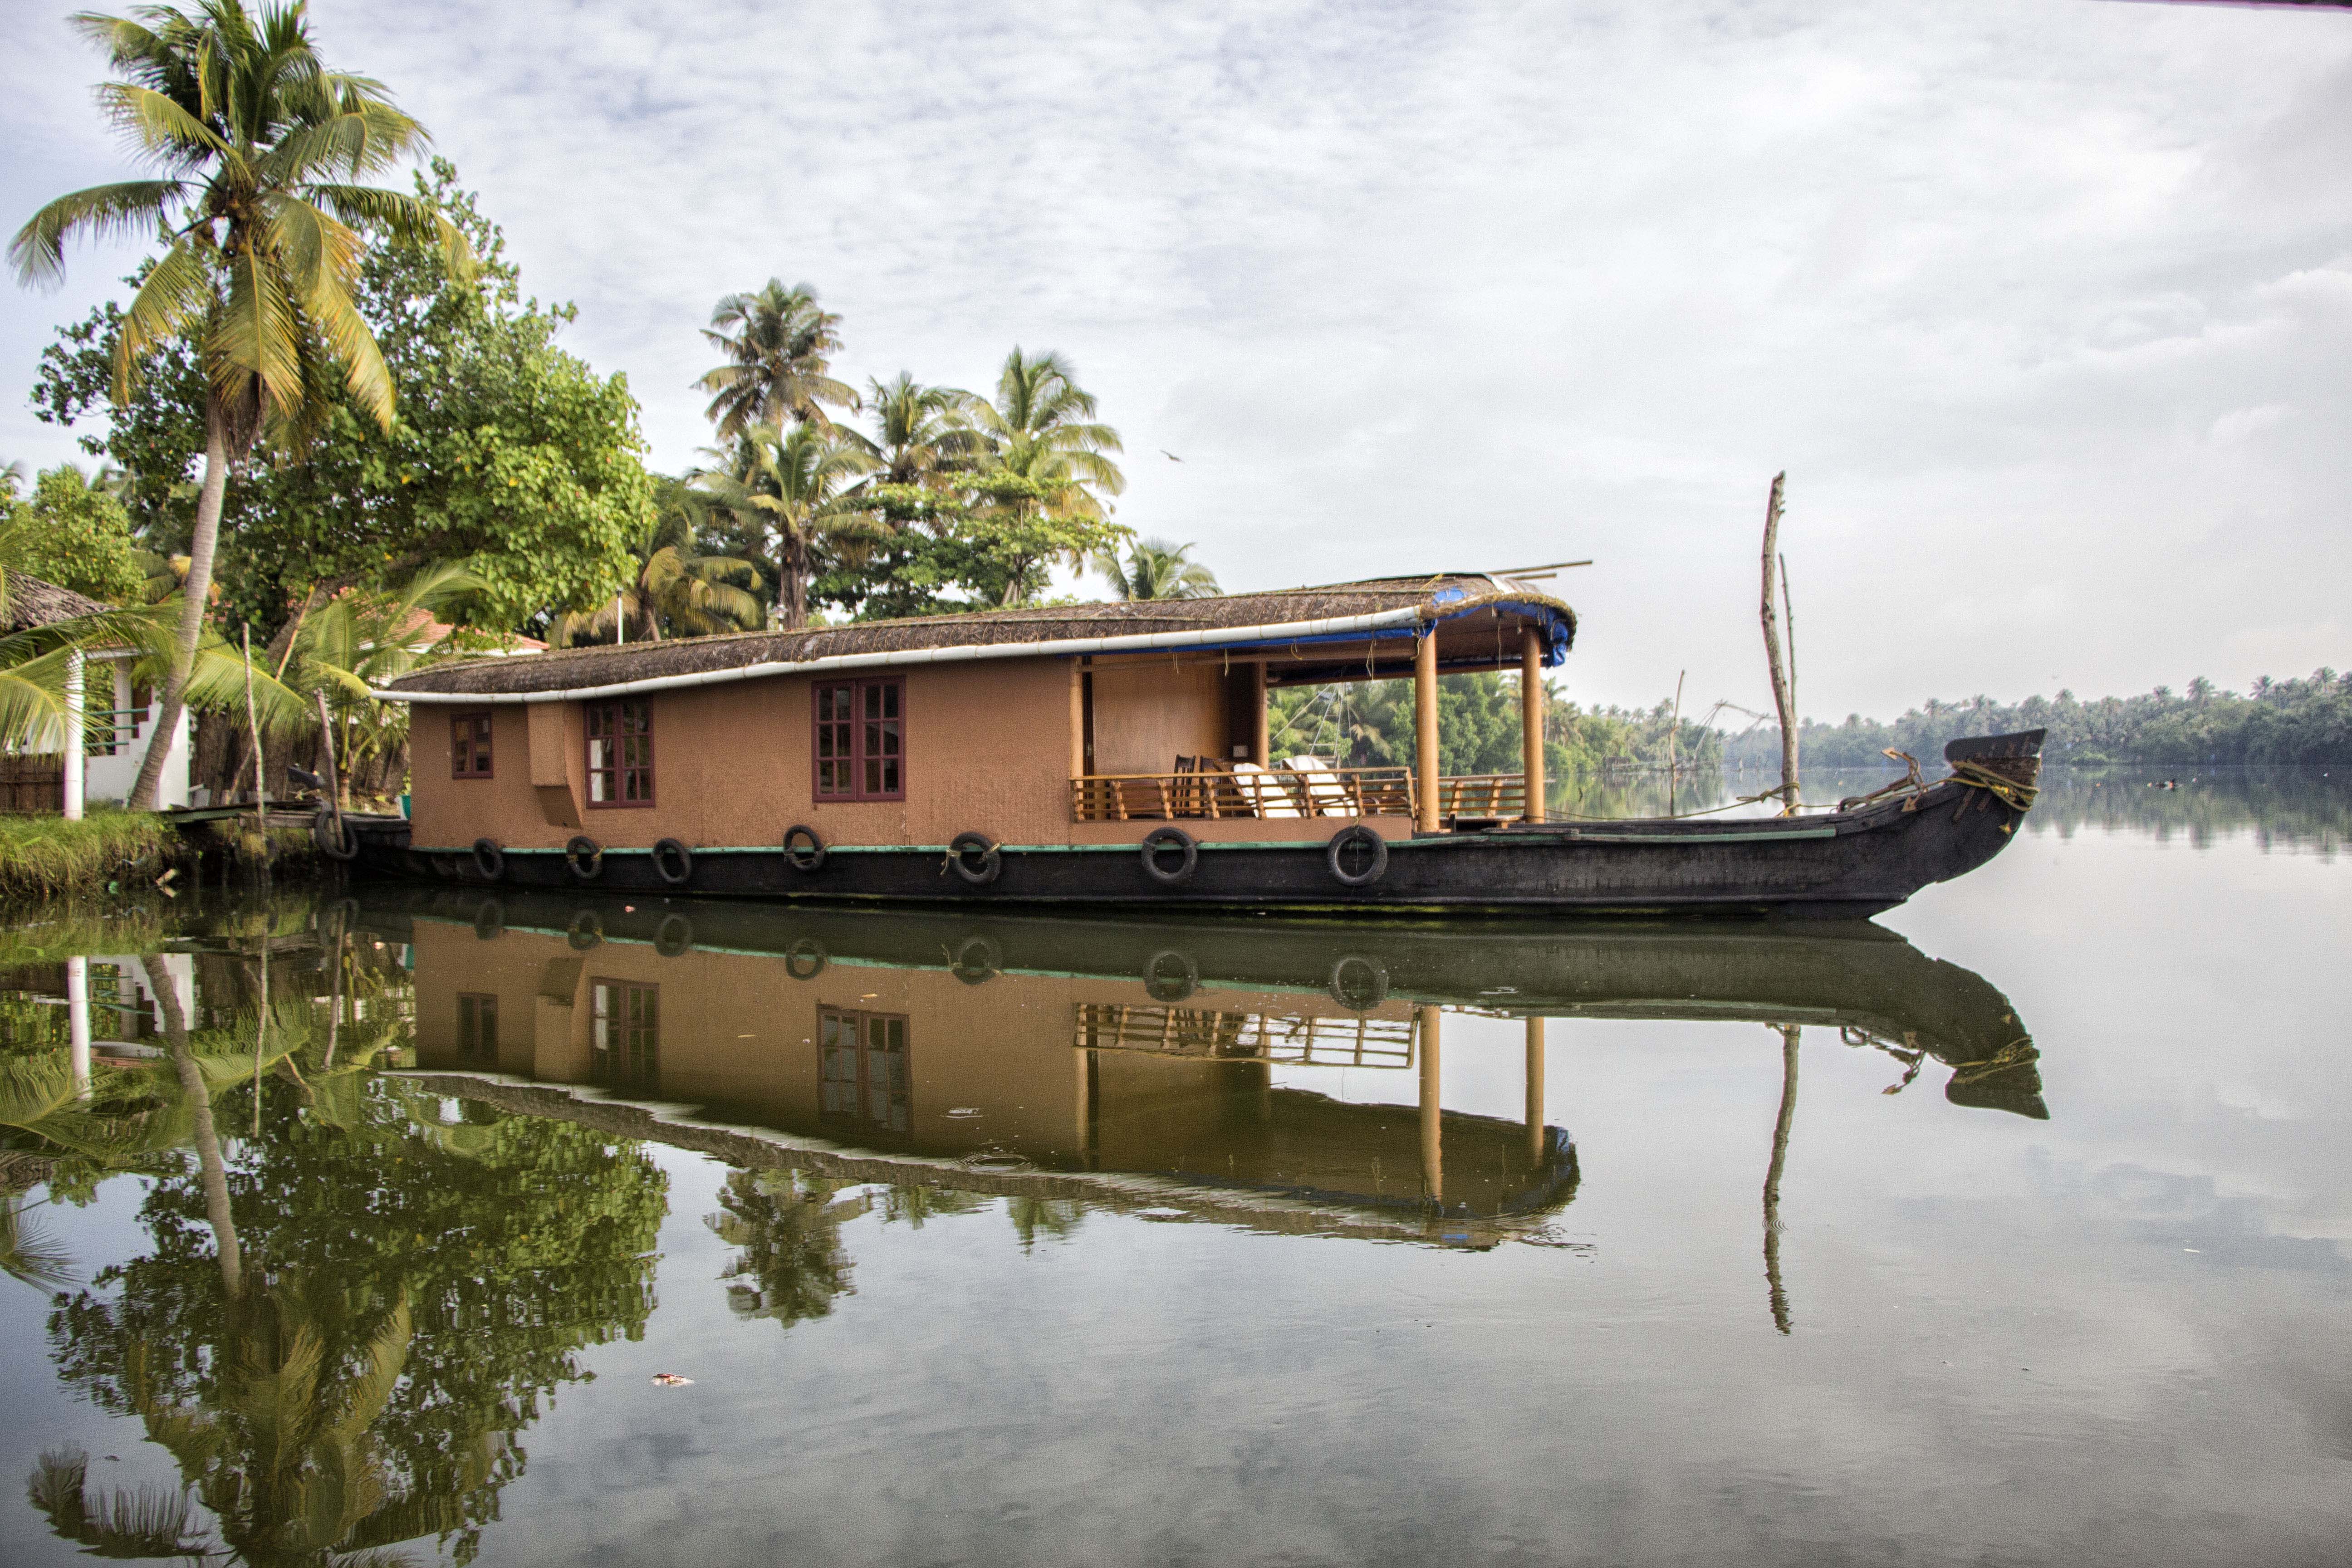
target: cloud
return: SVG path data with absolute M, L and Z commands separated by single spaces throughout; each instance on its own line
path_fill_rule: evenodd
M 1569 581 L 1588 628 L 1568 681 L 1584 698 L 1653 700 L 1687 667 L 1696 690 L 1761 704 L 1750 558 L 1769 475 L 1789 468 L 1810 710 L 1892 710 L 1931 695 L 2023 695 L 2060 668 L 2077 691 L 2252 677 L 2230 662 L 2242 629 L 2328 626 L 2330 585 L 2348 570 L 2346 351 L 2352 340 L 2352 16 L 2251 10 L 2048 4 L 1097 6 L 423 4 L 393 9 L 325 0 L 313 10 L 328 53 L 388 79 L 506 225 L 530 289 L 583 307 L 569 346 L 632 380 L 659 464 L 682 466 L 707 437 L 691 383 L 711 300 L 772 275 L 812 280 L 846 318 L 848 371 L 985 385 L 1011 344 L 1067 352 L 1139 454 L 1167 446 L 1185 463 L 1135 463 L 1123 520 L 1188 541 L 1235 587 L 1593 554 L 1602 564 Z M 53 27 L 11 69 L 12 210 L 116 167 L 82 91 L 96 65 Z M 0 342 L 15 408 L 47 327 L 116 270 L 79 262 L 68 299 L 17 298 Z M 2 409 L 17 449 L 54 456 L 56 437 Z M 2312 646 L 2280 664 L 2352 663 L 2352 652 Z M 2296 411 L 2256 433 L 2245 410 Z

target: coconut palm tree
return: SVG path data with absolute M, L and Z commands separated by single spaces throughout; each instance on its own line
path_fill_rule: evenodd
M 9 257 L 22 280 L 45 283 L 62 276 L 64 241 L 78 233 L 99 238 L 160 226 L 167 242 L 124 315 L 116 352 L 118 401 L 148 348 L 185 332 L 196 339 L 207 378 L 205 451 L 174 658 L 159 710 L 160 733 L 177 726 L 204 623 L 227 473 L 267 431 L 298 447 L 323 419 L 331 401 L 330 373 L 339 370 L 350 400 L 388 430 L 394 416 L 393 380 L 352 298 L 369 232 L 442 246 L 461 271 L 471 265 L 465 241 L 429 203 L 356 182 L 391 167 L 428 138 L 373 79 L 328 69 L 316 52 L 301 0 L 248 14 L 242 0 L 196 0 L 192 13 L 153 6 L 127 18 L 82 14 L 74 26 L 107 51 L 117 79 L 98 89 L 102 108 L 160 177 L 93 187 L 52 200 L 16 233 Z M 129 804 L 152 809 L 167 747 L 151 747 Z
M 1016 345 L 1004 362 L 993 402 L 974 404 L 971 415 L 989 445 L 992 468 L 1025 481 L 1040 492 L 1029 502 L 1052 515 L 1101 517 L 1108 513 L 1097 491 L 1115 496 L 1124 491 L 1124 474 L 1106 454 L 1123 450 L 1118 431 L 1097 421 L 1097 399 L 1076 384 L 1075 368 L 1056 352 L 1029 357 Z
M 1146 538 L 1132 542 L 1123 562 L 1114 549 L 1099 552 L 1092 563 L 1109 582 L 1116 597 L 1122 601 L 1160 600 L 1213 596 L 1223 592 L 1214 575 L 1206 566 L 1188 559 L 1195 544 L 1175 545 L 1164 539 Z
M 743 559 L 700 552 L 701 521 L 712 510 L 709 493 L 684 481 L 665 478 L 656 515 L 630 548 L 639 565 L 633 584 L 611 603 L 585 612 L 568 612 L 556 617 L 550 640 L 558 647 L 616 639 L 623 625 L 633 637 L 659 641 L 666 625 L 671 635 L 693 637 L 761 628 L 765 618 L 759 566 Z
M 948 476 L 975 461 L 983 447 L 982 438 L 971 421 L 980 401 L 971 394 L 953 387 L 923 385 L 903 371 L 888 382 L 870 380 L 864 401 L 875 422 L 875 437 L 865 442 L 880 462 L 870 482 L 931 488 L 944 486 Z
M 772 277 L 759 291 L 725 296 L 717 306 L 704 337 L 725 354 L 727 362 L 706 374 L 694 384 L 715 395 L 706 412 L 722 439 L 734 438 L 761 425 L 780 431 L 786 419 L 831 429 L 824 405 L 856 408 L 856 393 L 829 375 L 831 354 L 840 350 L 839 317 L 820 308 L 814 289 L 804 282 L 787 288 Z
M 704 470 L 695 478 L 715 510 L 725 513 L 776 584 L 783 627 L 795 630 L 806 626 L 809 587 L 823 551 L 856 558 L 885 535 L 886 529 L 856 494 L 856 479 L 874 471 L 879 461 L 863 443 L 852 444 L 811 423 L 782 433 L 755 427 L 739 438 L 724 470 Z

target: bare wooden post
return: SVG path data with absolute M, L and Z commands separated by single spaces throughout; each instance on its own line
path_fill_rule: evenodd
M 1801 1025 L 1776 1026 L 1782 1037 L 1783 1085 L 1764 1189 L 1764 1258 L 1768 1286 L 1768 1300 L 1778 1331 L 1787 1336 L 1790 1331 L 1790 1312 L 1780 1269 L 1780 1241 L 1781 1227 L 1779 1213 L 1780 1183 L 1783 1175 L 1796 1102 L 1798 1081 L 1798 1056 L 1801 1036 Z
M 1782 643 L 1776 607 L 1775 578 L 1778 563 L 1777 536 L 1781 516 L 1786 472 L 1775 476 L 1769 489 L 1762 552 L 1761 620 L 1770 679 L 1782 733 L 1782 781 L 1783 815 L 1794 815 L 1799 796 L 1797 721 L 1792 687 L 1784 666 Z
M 1441 1009 L 1435 1006 L 1419 1007 L 1419 1110 L 1421 1152 L 1425 1199 L 1434 1206 L 1443 1206 L 1441 1068 Z
M 1686 674 L 1685 670 L 1679 672 L 1669 731 L 1669 817 L 1676 815 L 1675 805 L 1678 777 L 1678 752 L 1679 713 Z
M 1546 1019 L 1538 1015 L 1525 1019 L 1526 1040 L 1525 1094 L 1525 1120 L 1530 1169 L 1540 1168 L 1545 1155 L 1545 1116 Z
M 1544 822 L 1546 786 L 1543 737 L 1544 697 L 1541 680 L 1542 642 L 1539 633 L 1532 626 L 1522 629 L 1521 700 L 1523 733 L 1523 769 L 1525 784 L 1524 820 L 1533 825 Z
M 1069 737 L 1070 775 L 1074 782 L 1083 778 L 1087 773 L 1085 752 L 1084 675 L 1077 659 L 1070 660 L 1069 703 Z
M 1436 833 L 1440 823 L 1440 797 L 1436 645 L 1433 626 L 1416 639 L 1414 669 L 1416 743 L 1416 771 L 1419 800 L 1416 831 Z

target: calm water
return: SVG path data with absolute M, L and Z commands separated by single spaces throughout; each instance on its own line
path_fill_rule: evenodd
M 0 1300 L 0 1562 L 214 1552 L 274 1563 L 374 1549 L 487 1563 L 2340 1563 L 2352 1552 L 2351 870 L 2336 856 L 2352 808 L 2343 780 L 2276 774 L 2055 783 L 2004 858 L 1865 927 L 1318 926 L 856 917 L 689 903 L 466 899 L 394 889 L 348 900 L 155 908 L 104 924 L 37 910 L 0 938 L 0 1185 L 13 1193 Z M 95 1044 L 85 1093 L 73 1078 L 68 995 L 85 988 Z

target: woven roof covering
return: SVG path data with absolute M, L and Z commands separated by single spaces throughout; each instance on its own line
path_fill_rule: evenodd
M 1202 598 L 1099 603 L 856 623 L 845 626 L 550 650 L 526 658 L 482 658 L 436 665 L 393 682 L 390 692 L 499 695 L 562 691 L 775 665 L 909 652 L 1079 642 L 1159 634 L 1205 634 L 1194 646 L 1245 645 L 1255 628 L 1416 610 L 1428 621 L 1454 617 L 1475 605 L 1516 609 L 1547 628 L 1547 642 L 1563 651 L 1575 628 L 1574 613 L 1564 604 L 1480 574 L 1444 574 L 1433 577 L 1387 579 Z
M 0 632 L 16 633 L 103 612 L 111 606 L 21 571 L 9 571 L 6 575 L 6 602 L 5 614 L 0 614 Z

